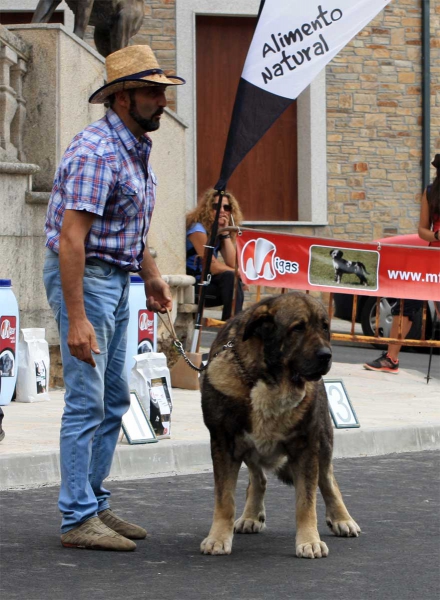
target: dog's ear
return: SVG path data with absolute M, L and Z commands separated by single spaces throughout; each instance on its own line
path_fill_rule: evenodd
M 258 307 L 250 317 L 246 325 L 243 335 L 243 341 L 247 340 L 253 336 L 258 335 L 259 332 L 265 325 L 274 323 L 273 315 L 270 311 L 267 305 L 263 305 Z

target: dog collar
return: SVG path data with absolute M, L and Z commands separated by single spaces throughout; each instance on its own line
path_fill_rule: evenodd
M 255 385 L 254 379 L 250 376 L 245 367 L 242 361 L 240 356 L 238 354 L 232 341 L 230 341 L 230 347 L 233 355 L 241 377 L 246 385 L 251 388 Z

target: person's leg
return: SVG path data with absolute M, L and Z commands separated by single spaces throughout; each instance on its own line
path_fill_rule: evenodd
M 402 346 L 402 344 L 389 344 L 387 354 L 393 361 L 398 361 L 398 356 Z M 412 325 L 412 322 L 408 316 L 402 316 L 402 338 L 405 339 L 410 330 Z M 400 316 L 393 316 L 393 318 L 390 333 L 390 338 L 397 338 L 399 333 L 399 328 Z
M 406 338 L 410 330 L 418 312 L 423 308 L 423 301 L 417 300 L 405 299 L 403 305 L 402 328 L 402 339 Z M 400 310 L 400 302 L 397 302 L 392 309 L 393 320 L 390 332 L 390 337 L 397 338 L 399 334 Z M 398 361 L 398 356 L 402 346 L 402 344 L 389 344 L 387 355 L 394 361 Z
M 235 314 L 237 314 L 243 310 L 244 295 L 243 286 L 241 279 L 238 279 L 238 283 L 235 301 Z
M 207 286 L 205 294 L 205 307 L 209 308 L 217 306 L 223 306 L 222 315 L 222 320 L 225 321 L 231 317 L 235 280 L 235 275 L 234 271 L 226 271 L 212 276 L 211 283 Z M 239 280 L 236 300 L 235 315 L 242 310 L 244 295 L 241 281 Z M 198 302 L 198 295 L 196 295 L 196 302 Z
M 128 275 L 108 265 L 97 264 L 86 266 L 84 281 L 84 300 L 87 317 L 94 326 L 100 353 L 94 356 L 96 363 L 95 368 L 71 356 L 67 343 L 68 321 L 66 308 L 62 296 L 57 257 L 52 253 L 46 261 L 44 277 L 49 302 L 57 320 L 59 330 L 64 379 L 66 389 L 64 413 L 62 419 L 60 441 L 61 483 L 59 506 L 63 514 L 62 533 L 66 532 L 83 522 L 97 515 L 99 504 L 89 480 L 89 473 L 92 457 L 92 442 L 98 428 L 105 419 L 104 391 L 107 365 L 109 360 L 109 353 L 115 332 L 116 322 L 115 316 L 128 280 Z M 100 469 L 102 473 L 107 473 L 110 467 L 117 436 L 114 432 L 115 427 L 110 427 L 112 435 L 108 444 L 104 436 L 100 437 Z M 121 398 L 121 407 L 115 420 L 128 408 L 127 394 Z M 113 407 L 109 407 L 106 417 L 111 421 Z
M 109 475 L 112 459 L 121 427 L 122 417 L 127 411 L 130 404 L 129 389 L 125 367 L 125 361 L 127 341 L 127 329 L 129 317 L 128 297 L 129 283 L 127 282 L 124 292 L 115 313 L 114 332 L 112 341 L 109 345 L 107 363 L 104 379 L 104 419 L 95 433 L 93 441 L 89 480 L 98 503 L 98 512 L 109 508 L 109 502 L 110 492 L 103 487 L 103 482 Z
M 212 276 L 210 285 L 206 286 L 205 295 L 205 307 L 210 308 L 222 305 L 221 299 L 221 295 L 219 286 L 217 284 L 217 276 Z M 198 302 L 198 294 L 196 297 L 196 302 Z
M 363 365 L 365 369 L 384 372 L 388 372 L 396 374 L 399 372 L 399 363 L 398 356 L 403 344 L 389 344 L 387 350 L 383 352 L 379 358 Z M 422 308 L 423 302 L 416 300 L 405 300 L 404 304 L 402 320 L 402 327 L 401 331 L 403 340 L 408 335 L 417 312 Z M 390 338 L 397 338 L 399 334 L 400 320 L 400 301 L 392 309 L 392 314 L 393 318 L 390 333 Z
M 231 317 L 233 305 L 233 298 L 236 284 L 235 273 L 234 271 L 227 271 L 217 276 L 216 283 L 220 290 L 220 297 L 223 308 L 222 320 L 225 321 Z M 235 300 L 235 314 L 241 312 L 243 305 L 244 295 L 241 280 L 238 280 L 237 293 Z
M 122 422 L 122 418 L 130 406 L 130 397 L 125 365 L 127 341 L 127 329 L 129 317 L 128 295 L 129 291 L 129 281 L 127 281 L 119 304 L 114 313 L 115 322 L 113 338 L 109 345 L 107 363 L 104 380 L 104 418 L 94 435 L 93 441 L 89 475 L 89 481 L 98 504 L 97 510 L 98 516 L 103 523 L 119 534 L 131 540 L 144 539 L 148 533 L 145 529 L 137 525 L 127 522 L 115 514 L 110 508 L 109 501 L 110 493 L 103 485 L 104 480 L 108 477 Z
M 212 276 L 210 287 L 208 285 L 207 294 L 212 297 L 215 293 L 218 305 L 223 305 L 222 316 L 222 320 L 225 321 L 231 317 L 232 311 L 232 306 L 234 289 L 235 275 L 234 271 L 225 271 L 225 272 Z

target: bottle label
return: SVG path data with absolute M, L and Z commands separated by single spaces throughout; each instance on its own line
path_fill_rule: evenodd
M 47 369 L 44 360 L 34 361 L 35 366 L 36 378 L 36 382 L 37 394 L 42 394 L 47 392 Z
M 138 354 L 140 354 L 154 351 L 155 341 L 155 325 L 154 312 L 143 309 L 142 308 L 138 313 Z
M 0 377 L 14 377 L 15 373 L 16 339 L 16 316 L 0 316 Z

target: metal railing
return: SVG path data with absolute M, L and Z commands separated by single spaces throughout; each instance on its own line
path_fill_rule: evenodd
M 380 313 L 381 309 L 380 297 L 377 297 L 375 319 L 374 336 L 364 335 L 359 335 L 355 330 L 357 319 L 358 295 L 353 294 L 353 302 L 351 324 L 349 333 L 343 333 L 331 331 L 331 341 L 338 341 L 354 342 L 366 344 L 379 344 L 383 345 L 394 344 L 405 346 L 436 348 L 440 348 L 440 340 L 430 339 L 426 339 L 428 302 L 424 300 L 423 305 L 421 335 L 420 339 L 405 338 L 402 334 L 403 322 L 403 308 L 404 300 L 400 299 L 400 313 L 397 338 L 379 336 Z M 221 327 L 225 321 L 211 318 L 203 318 L 203 327 Z M 330 330 L 334 312 L 333 307 L 333 293 L 330 293 L 327 308 L 330 319 Z M 257 302 L 261 300 L 265 286 L 251 286 L 256 288 L 255 300 Z M 435 303 L 436 309 L 435 317 L 439 319 L 439 312 L 438 303 Z M 264 295 L 277 295 L 272 291 L 275 288 L 270 288 L 271 292 Z M 289 291 L 285 288 L 281 288 L 281 295 Z M 435 318 L 433 322 L 432 332 L 434 333 L 435 329 Z M 304 293 L 310 293 L 308 290 Z

